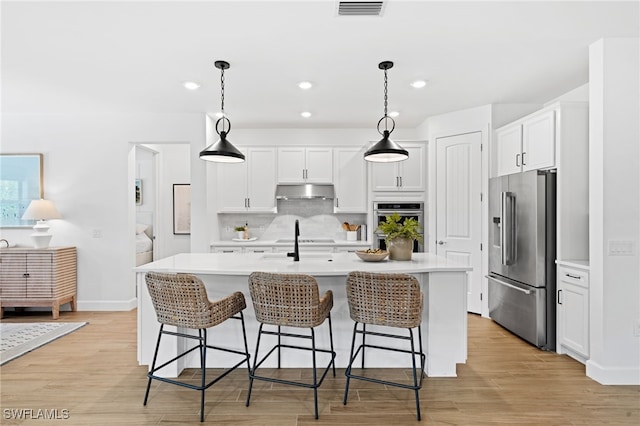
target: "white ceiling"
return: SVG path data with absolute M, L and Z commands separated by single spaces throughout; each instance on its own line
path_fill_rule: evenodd
M 391 59 L 396 65 L 389 72 L 389 109 L 401 111 L 396 126 L 413 128 L 429 116 L 491 103 L 542 103 L 588 82 L 588 45 L 603 37 L 639 37 L 639 1 L 499 2 L 447 2 L 386 0 L 382 17 L 337 17 L 336 0 L 308 1 L 98 1 L 3 1 L 1 5 L 2 113 L 198 113 L 215 113 L 220 108 L 220 71 L 213 67 L 214 60 L 227 60 L 232 66 L 226 71 L 225 106 L 233 127 L 374 127 L 383 112 L 383 74 L 377 63 Z M 188 91 L 180 84 L 187 79 L 201 83 L 199 91 Z M 419 78 L 430 81 L 424 89 L 414 90 L 408 83 Z M 303 79 L 316 83 L 312 89 L 304 92 L 296 86 Z M 304 109 L 314 113 L 308 120 L 299 115 Z

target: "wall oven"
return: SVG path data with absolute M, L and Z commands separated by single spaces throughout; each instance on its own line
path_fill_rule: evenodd
M 387 202 L 381 201 L 379 202 L 374 202 L 373 208 L 374 218 L 374 227 L 373 242 L 374 248 L 387 249 L 385 241 L 385 235 L 377 232 L 375 230 L 381 222 L 384 222 L 387 216 L 396 212 L 401 216 L 402 220 L 409 218 L 413 218 L 419 222 L 423 233 L 423 241 L 424 239 L 424 202 Z M 424 252 L 424 242 L 414 241 L 414 252 Z

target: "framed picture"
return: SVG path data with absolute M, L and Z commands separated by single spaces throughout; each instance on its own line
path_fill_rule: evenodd
M 43 154 L 0 154 L 0 227 L 32 227 L 35 221 L 22 220 L 22 216 L 32 200 L 44 198 L 43 179 Z
M 142 180 L 140 179 L 135 179 L 135 204 L 139 206 L 140 205 L 142 205 Z
M 183 234 L 187 235 L 190 234 L 191 199 L 190 188 L 190 184 L 173 184 L 173 233 L 177 235 Z

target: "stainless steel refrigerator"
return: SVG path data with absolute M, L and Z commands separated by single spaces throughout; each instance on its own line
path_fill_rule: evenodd
M 490 179 L 489 190 L 489 289 L 489 314 L 492 319 L 521 338 L 545 350 L 555 350 L 556 330 L 556 306 L 555 302 L 556 286 L 555 260 L 556 254 L 556 175 L 553 171 L 531 171 Z

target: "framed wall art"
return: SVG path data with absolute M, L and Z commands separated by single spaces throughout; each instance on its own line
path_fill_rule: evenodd
M 22 216 L 32 200 L 44 198 L 43 179 L 43 154 L 0 154 L 0 227 L 32 227 L 35 221 L 22 220 Z
M 142 205 L 142 180 L 140 179 L 135 179 L 135 204 L 139 206 Z
M 185 234 L 186 235 L 190 234 L 191 204 L 190 184 L 173 184 L 173 233 L 177 235 Z

